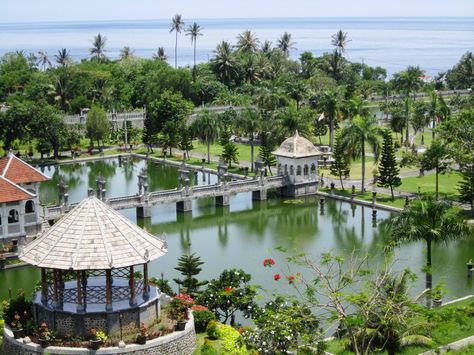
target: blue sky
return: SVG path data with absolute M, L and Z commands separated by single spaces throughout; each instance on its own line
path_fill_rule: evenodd
M 176 13 L 181 13 L 185 19 L 210 18 L 281 17 L 322 17 L 353 16 L 357 17 L 372 16 L 474 16 L 474 0 L 297 0 L 169 0 L 165 1 L 161 0 L 0 0 L 0 22 L 10 22 L 90 20 L 151 19 L 166 19 L 171 17 Z

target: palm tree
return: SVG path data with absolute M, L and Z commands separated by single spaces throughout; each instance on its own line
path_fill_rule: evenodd
M 433 123 L 432 138 L 435 141 L 435 129 L 437 121 L 441 119 L 445 119 L 450 114 L 450 110 L 448 106 L 442 97 L 436 93 L 433 89 L 428 89 L 428 93 L 430 98 L 428 105 L 428 115 L 431 119 Z
M 158 47 L 158 48 L 157 52 L 152 55 L 153 59 L 162 61 L 166 61 L 168 58 L 166 54 L 165 53 L 164 47 Z
M 207 157 L 208 165 L 210 162 L 210 145 L 217 139 L 218 135 L 218 122 L 216 116 L 205 109 L 202 109 L 198 114 L 197 119 L 193 123 L 193 128 L 195 135 L 201 143 L 207 144 Z
M 273 49 L 273 45 L 271 41 L 267 40 L 266 40 L 261 44 L 260 51 L 264 53 L 270 53 Z
M 340 108 L 340 104 L 339 93 L 334 90 L 325 90 L 320 98 L 318 105 L 322 110 L 324 114 L 324 119 L 329 122 L 330 147 L 332 151 L 334 144 L 334 133 L 336 120 L 337 120 Z
M 356 115 L 342 128 L 341 135 L 342 144 L 346 150 L 351 153 L 353 157 L 361 157 L 362 163 L 362 182 L 361 191 L 364 192 L 365 182 L 365 153 L 366 143 L 370 146 L 374 154 L 375 160 L 376 162 L 378 160 L 380 144 L 380 137 L 382 136 L 383 132 L 382 128 L 378 125 L 377 119 L 369 115 L 365 116 Z
M 277 47 L 281 49 L 285 54 L 286 56 L 290 56 L 289 55 L 290 50 L 295 49 L 294 44 L 295 46 L 295 42 L 292 42 L 291 38 L 291 34 L 284 32 L 284 33 L 280 38 L 278 41 Z
M 469 230 L 467 226 L 455 213 L 447 201 L 440 200 L 436 201 L 430 196 L 424 199 L 419 199 L 411 203 L 410 206 L 391 219 L 391 223 L 392 229 L 390 246 L 395 246 L 405 242 L 412 242 L 425 241 L 427 250 L 426 261 L 426 289 L 432 289 L 432 244 L 447 243 L 451 241 L 469 236 Z
M 251 52 L 255 52 L 257 49 L 259 44 L 259 40 L 254 33 L 253 33 L 249 30 L 247 30 L 242 33 L 238 35 L 237 39 L 238 41 L 236 47 L 239 52 L 247 53 Z
M 202 28 L 195 22 L 193 24 L 188 27 L 186 31 L 186 35 L 191 37 L 191 42 L 193 45 L 193 53 L 194 61 L 193 72 L 193 76 L 195 76 L 196 62 L 196 45 L 197 39 L 198 37 L 203 35 L 201 32 Z
M 411 93 L 416 94 L 416 91 L 422 86 L 422 82 L 421 78 L 423 74 L 422 70 L 418 67 L 409 66 L 406 70 L 399 73 L 394 74 L 393 81 L 394 85 L 397 90 L 405 95 L 405 108 L 406 122 L 405 129 L 406 127 L 405 145 L 408 146 L 409 144 L 409 129 L 410 113 L 411 103 L 409 98 Z
M 39 51 L 38 54 L 37 60 L 37 64 L 42 70 L 46 70 L 46 69 L 51 67 L 52 65 L 52 63 L 48 56 L 48 53 L 45 51 Z
M 249 106 L 246 106 L 239 116 L 238 121 L 238 126 L 242 128 L 242 130 L 246 133 L 249 138 L 250 143 L 251 147 L 251 170 L 253 173 L 254 165 L 254 149 L 255 141 L 254 139 L 259 130 L 260 124 L 260 116 L 258 112 L 253 108 Z
M 90 51 L 90 53 L 96 61 L 100 63 L 101 62 L 105 59 L 106 59 L 105 54 L 105 47 L 107 39 L 104 35 L 103 37 L 100 33 L 96 36 L 95 36 L 92 42 L 93 46 L 89 51 Z
M 212 60 L 211 64 L 215 72 L 222 82 L 228 85 L 230 84 L 237 73 L 237 63 L 233 53 L 231 47 L 230 43 L 226 41 L 222 41 L 217 47 L 215 51 L 216 55 Z
M 341 57 L 345 54 L 347 45 L 351 40 L 348 39 L 348 33 L 341 30 L 338 31 L 338 32 L 333 35 L 332 36 L 331 44 L 335 47 L 338 52 Z
M 177 68 L 177 52 L 178 34 L 181 33 L 182 29 L 183 29 L 185 24 L 180 14 L 176 14 L 172 19 L 171 28 L 169 32 L 175 32 L 175 68 Z
M 66 67 L 64 66 L 69 66 L 73 62 L 68 50 L 65 48 L 60 49 L 62 50 L 58 50 L 58 54 L 54 56 L 56 60 L 57 63 L 61 66 Z
M 120 59 L 123 60 L 130 58 L 134 56 L 134 50 L 130 50 L 132 49 L 128 46 L 125 46 L 121 49 L 120 54 Z

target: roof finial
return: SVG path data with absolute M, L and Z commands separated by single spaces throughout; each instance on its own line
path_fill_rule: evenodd
M 299 134 L 297 128 L 295 132 L 295 137 L 299 137 Z

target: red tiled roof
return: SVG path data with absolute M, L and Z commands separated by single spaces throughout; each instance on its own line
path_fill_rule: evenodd
M 12 182 L 0 176 L 0 203 L 4 203 L 17 201 L 24 200 L 30 200 L 36 196 L 21 188 Z
M 0 160 L 0 175 L 17 184 L 25 184 L 30 183 L 41 182 L 49 180 L 50 178 L 12 154 L 11 153 L 7 156 Z

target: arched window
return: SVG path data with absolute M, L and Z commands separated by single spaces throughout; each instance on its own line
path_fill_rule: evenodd
M 8 218 L 8 223 L 10 224 L 14 223 L 18 223 L 19 221 L 19 214 L 17 210 L 13 209 L 9 211 Z
M 289 165 L 285 164 L 284 169 L 284 174 L 287 175 L 288 175 L 288 166 Z
M 34 206 L 34 202 L 32 200 L 28 200 L 25 205 L 25 213 L 33 213 L 35 210 Z
M 281 164 L 278 164 L 277 169 L 277 175 L 282 175 L 282 170 L 281 172 L 282 166 Z
M 290 167 L 290 175 L 293 176 L 294 174 L 294 169 L 292 164 Z
M 311 167 L 311 174 L 316 174 L 316 168 L 315 164 L 312 164 Z
M 304 167 L 303 172 L 304 176 L 308 176 L 309 174 L 309 169 L 308 165 L 304 165 Z
M 302 174 L 302 170 L 301 166 L 298 165 L 297 168 L 297 174 L 295 175 L 300 176 Z

